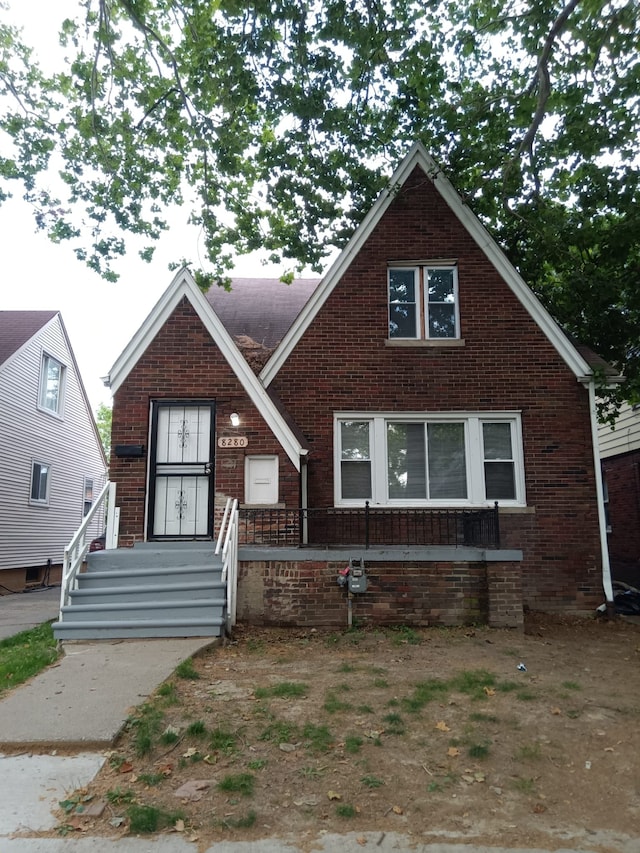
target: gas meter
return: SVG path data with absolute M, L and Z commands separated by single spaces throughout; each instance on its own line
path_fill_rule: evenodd
M 349 572 L 347 576 L 348 580 L 348 590 L 352 593 L 364 593 L 367 589 L 367 578 L 364 565 L 364 561 L 362 558 L 358 560 L 352 559 L 349 563 Z

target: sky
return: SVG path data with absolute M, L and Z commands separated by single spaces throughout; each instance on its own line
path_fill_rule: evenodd
M 178 211 L 173 228 L 157 245 L 154 261 L 150 264 L 143 262 L 134 250 L 114 266 L 120 277 L 116 283 L 106 282 L 76 259 L 70 244 L 53 245 L 43 232 L 37 232 L 29 207 L 16 187 L 16 197 L 0 205 L 0 228 L 2 271 L 0 282 L 0 310 L 57 310 L 61 313 L 91 406 L 94 412 L 100 403 L 111 404 L 111 393 L 102 380 L 171 282 L 175 273 L 169 270 L 168 263 L 184 257 L 197 263 L 202 254 L 202 241 L 198 229 L 186 226 L 187 210 Z M 75 17 L 80 7 L 78 0 L 13 0 L 9 11 L 0 10 L 3 20 L 23 28 L 25 42 L 34 47 L 42 63 L 50 63 L 59 51 L 57 36 L 60 21 L 67 17 Z M 256 257 L 240 260 L 233 271 L 236 276 L 256 275 L 260 276 L 279 275 L 283 270 L 263 266 Z

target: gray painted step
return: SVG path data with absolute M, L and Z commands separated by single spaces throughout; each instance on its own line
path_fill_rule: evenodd
M 212 543 L 174 543 L 150 543 L 132 548 L 97 552 L 88 555 L 87 570 L 78 576 L 78 589 L 70 592 L 70 604 L 62 609 L 61 620 L 52 626 L 57 639 L 97 639 L 139 637 L 221 636 L 226 620 L 226 585 L 221 582 L 221 559 L 214 555 Z
M 221 612 L 225 604 L 224 598 L 212 599 L 202 601 L 182 601 L 178 603 L 171 603 L 164 601 L 147 600 L 93 604 L 72 604 L 62 608 L 62 622 L 69 623 L 93 620 L 97 622 L 116 618 L 120 621 L 151 619 L 155 620 L 202 619 L 206 620 L 218 616 Z
M 225 621 L 223 617 L 213 619 L 191 619 L 122 621 L 118 619 L 70 623 L 53 623 L 54 635 L 58 640 L 139 638 L 144 637 L 222 637 Z
M 88 571 L 108 571 L 133 567 L 153 569 L 190 567 L 196 565 L 206 565 L 210 568 L 216 565 L 221 567 L 221 558 L 215 555 L 212 547 L 204 548 L 142 548 L 137 546 L 133 548 L 124 548 L 95 552 L 87 555 L 87 561 Z
M 162 583 L 170 583 L 215 582 L 220 580 L 221 570 L 215 569 L 210 566 L 196 566 L 192 567 L 184 567 L 180 569 L 168 568 L 157 569 L 139 568 L 114 569 L 110 571 L 87 571 L 78 575 L 78 582 L 79 588 L 91 588 L 115 585 L 119 586 L 148 584 L 151 588 Z
M 127 584 L 120 586 L 86 586 L 82 584 L 79 589 L 71 591 L 70 596 L 71 606 L 86 604 L 95 604 L 115 602 L 148 600 L 151 591 L 148 584 Z M 207 583 L 201 582 L 159 583 L 153 586 L 152 595 L 154 601 L 162 601 L 181 602 L 187 600 L 196 600 L 202 602 L 206 600 L 215 599 L 224 601 L 226 594 L 226 585 L 218 580 Z

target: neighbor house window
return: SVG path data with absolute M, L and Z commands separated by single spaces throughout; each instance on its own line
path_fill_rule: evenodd
M 93 479 L 85 477 L 84 482 L 83 516 L 84 518 L 89 513 L 93 504 L 94 497 L 93 492 Z
M 52 413 L 60 415 L 62 411 L 63 391 L 63 387 L 65 372 L 65 368 L 63 364 L 44 352 L 42 360 L 40 383 L 40 396 L 39 401 L 40 407 Z
M 453 265 L 420 265 L 422 266 L 391 267 L 388 271 L 389 317 L 389 339 L 459 339 L 458 286 L 457 267 Z
M 50 467 L 48 464 L 34 461 L 32 464 L 30 499 L 31 504 L 48 504 L 49 497 L 50 475 Z
M 475 413 L 460 415 L 429 415 L 337 415 L 335 423 L 336 461 L 336 505 L 361 505 L 366 501 L 380 505 L 481 505 L 497 501 L 511 505 L 524 505 L 524 477 L 520 421 L 518 413 L 498 414 Z

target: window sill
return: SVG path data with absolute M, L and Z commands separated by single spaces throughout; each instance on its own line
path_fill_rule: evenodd
M 385 339 L 385 346 L 392 347 L 415 347 L 438 348 L 453 348 L 465 346 L 465 339 L 450 339 L 444 338 L 442 339 Z
M 58 411 L 54 411 L 38 404 L 37 409 L 38 411 L 48 416 L 60 421 L 63 421 L 64 419 L 63 413 Z

